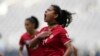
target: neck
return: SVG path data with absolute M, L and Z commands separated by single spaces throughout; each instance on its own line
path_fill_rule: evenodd
M 48 22 L 49 29 L 50 28 L 52 28 L 56 25 L 58 24 L 55 22 Z
M 31 35 L 33 35 L 35 31 L 35 30 L 32 30 L 27 32 Z

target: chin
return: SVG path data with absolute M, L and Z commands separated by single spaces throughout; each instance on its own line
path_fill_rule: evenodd
M 45 19 L 44 22 L 47 22 Z
M 44 22 L 47 22 L 46 18 L 45 20 L 44 18 Z

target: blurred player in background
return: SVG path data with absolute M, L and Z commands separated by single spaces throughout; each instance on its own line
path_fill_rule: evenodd
M 28 40 L 30 40 L 35 37 L 35 35 L 39 32 L 35 29 L 37 29 L 39 25 L 39 23 L 36 17 L 33 16 L 28 18 L 25 20 L 25 25 L 26 31 L 21 37 L 19 44 L 20 45 L 19 52 L 19 56 L 23 56 L 23 50 L 24 46 L 26 46 L 28 54 L 28 56 L 33 56 L 32 53 L 34 50 L 34 49 L 31 45 L 31 48 L 28 44 L 27 46 Z M 36 45 L 35 44 L 35 46 L 36 46 Z

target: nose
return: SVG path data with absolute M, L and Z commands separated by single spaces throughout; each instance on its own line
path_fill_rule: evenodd
M 45 11 L 44 15 L 48 14 L 47 13 L 47 11 Z

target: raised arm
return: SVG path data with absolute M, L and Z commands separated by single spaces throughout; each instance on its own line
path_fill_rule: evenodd
M 28 47 L 34 47 L 38 44 L 44 39 L 46 39 L 44 38 L 48 36 L 52 33 L 49 31 L 44 31 L 40 33 L 31 40 L 27 41 L 26 44 L 30 46 Z

